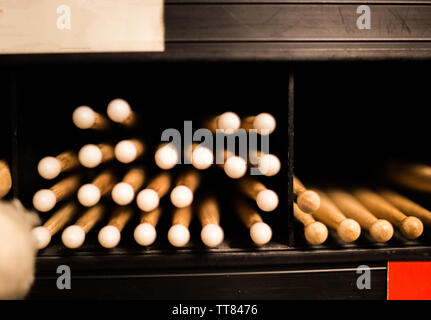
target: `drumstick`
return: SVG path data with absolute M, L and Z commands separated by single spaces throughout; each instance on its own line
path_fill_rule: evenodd
M 50 243 L 52 236 L 62 229 L 73 217 L 77 211 L 77 205 L 73 203 L 70 203 L 65 205 L 55 213 L 41 226 L 35 228 L 31 231 L 36 242 L 37 247 L 39 250 L 45 248 Z
M 172 203 L 175 207 L 180 208 L 186 207 L 190 205 L 193 201 L 193 195 L 200 182 L 200 173 L 195 170 L 189 170 L 179 175 L 179 176 L 176 182 L 176 185 L 171 192 L 170 197 Z
M 158 167 L 165 170 L 168 170 L 172 168 L 178 163 L 179 157 L 177 149 L 170 143 L 168 144 L 163 144 L 158 147 L 155 153 L 154 159 Z
M 99 164 L 110 161 L 114 158 L 114 149 L 111 145 L 105 144 L 93 145 L 95 144 L 87 144 L 80 149 L 78 157 L 81 164 L 85 167 L 90 168 L 96 168 Z
M 192 145 L 191 162 L 192 164 L 196 169 L 203 170 L 208 168 L 213 164 L 214 160 L 214 156 L 212 151 L 208 148 L 198 144 L 194 143 Z
M 7 195 L 9 192 L 12 186 L 12 182 L 11 173 L 8 165 L 6 161 L 2 160 L 0 160 L 0 199 Z
M 306 240 L 311 244 L 316 245 L 321 244 L 325 242 L 328 236 L 328 229 L 324 224 L 320 222 L 315 220 L 311 214 L 303 212 L 295 202 L 294 205 L 294 217 L 304 225 L 304 232 Z
M 98 238 L 99 243 L 105 248 L 113 248 L 117 246 L 120 241 L 121 237 L 121 232 L 127 223 L 130 219 L 133 213 L 133 209 L 129 207 L 117 207 L 113 212 L 108 224 L 99 231 Z
M 361 232 L 361 228 L 359 224 L 354 220 L 346 217 L 334 203 L 329 199 L 327 195 L 320 191 L 318 193 L 320 197 L 320 206 L 313 214 L 314 218 L 322 222 L 331 228 L 335 229 L 342 240 L 346 242 L 352 242 L 358 239 Z
M 68 171 L 78 167 L 79 163 L 78 159 L 75 153 L 71 152 L 64 152 L 54 157 L 48 156 L 41 159 L 38 165 L 38 171 L 41 177 L 45 179 L 50 180 L 56 178 L 60 173 Z
M 423 225 L 421 221 L 417 218 L 412 216 L 407 216 L 383 198 L 377 194 L 373 192 L 366 189 L 356 189 L 353 194 L 362 204 L 376 216 L 382 219 L 386 219 L 399 228 L 402 232 L 405 237 L 409 239 L 416 239 L 422 234 L 423 230 Z
M 252 240 L 255 244 L 259 246 L 267 244 L 271 240 L 272 236 L 272 231 L 269 225 L 264 223 L 260 215 L 250 206 L 243 200 L 238 199 L 235 204 L 236 211 L 244 225 L 250 230 L 250 236 Z
M 137 116 L 132 110 L 128 102 L 123 99 L 115 99 L 108 103 L 107 109 L 107 113 L 109 118 L 113 121 L 129 127 L 135 125 L 137 121 Z
M 277 208 L 279 201 L 277 194 L 272 190 L 266 188 L 264 184 L 250 177 L 243 177 L 239 182 L 239 186 L 241 191 L 254 200 L 255 200 L 258 206 L 262 211 L 269 212 L 274 210 Z
M 275 130 L 276 126 L 276 121 L 274 117 L 270 114 L 265 112 L 259 114 L 255 116 L 249 116 L 244 119 L 243 118 L 242 124 L 243 128 L 247 130 L 253 129 L 257 130 L 258 133 L 262 135 L 266 135 L 270 134 Z
M 355 220 L 359 223 L 361 227 L 369 231 L 372 238 L 378 242 L 386 242 L 392 238 L 394 230 L 389 221 L 382 219 L 378 219 L 354 197 L 348 193 L 340 190 L 330 190 L 327 194 L 335 204 L 347 217 Z
M 183 208 L 178 208 L 174 210 L 172 217 L 172 225 L 168 232 L 168 239 L 171 244 L 176 247 L 183 247 L 189 242 L 190 238 L 190 233 L 188 228 L 190 224 L 192 216 L 192 212 L 191 207 L 187 207 Z
M 152 211 L 158 207 L 160 199 L 168 192 L 171 186 L 171 176 L 168 172 L 163 172 L 151 180 L 146 188 L 140 191 L 137 196 L 137 204 L 139 208 L 143 211 L 148 212 Z
M 219 166 L 223 169 L 227 176 L 233 179 L 238 179 L 242 177 L 246 174 L 247 168 L 247 164 L 245 160 L 241 157 L 240 156 L 236 156 L 231 152 L 227 150 L 223 150 L 223 155 L 224 159 L 223 163 L 219 164 Z
M 115 183 L 115 175 L 110 170 L 106 170 L 98 175 L 91 183 L 83 185 L 79 188 L 77 196 L 79 201 L 83 206 L 90 207 L 96 205 L 99 201 L 101 197 L 111 191 Z
M 218 129 L 218 131 L 225 134 L 232 134 L 240 128 L 241 124 L 241 120 L 237 114 L 233 112 L 225 112 L 210 120 L 207 126 L 213 133 L 216 133 Z
M 418 204 L 407 198 L 395 192 L 388 190 L 381 190 L 380 193 L 384 198 L 399 210 L 409 216 L 414 216 L 418 218 L 422 221 L 424 225 L 431 227 L 431 212 Z
M 106 130 L 110 125 L 107 119 L 99 113 L 95 112 L 93 109 L 88 106 L 80 106 L 74 110 L 72 117 L 74 123 L 78 128 L 83 129 Z
M 64 179 L 54 185 L 48 189 L 43 189 L 36 192 L 33 198 L 33 205 L 38 211 L 43 212 L 47 212 L 51 210 L 57 203 L 70 196 L 78 189 L 79 184 L 80 180 L 79 176 L 74 175 Z
M 201 237 L 202 241 L 206 246 L 211 247 L 217 247 L 222 243 L 224 238 L 224 234 L 223 230 L 220 226 L 220 217 L 219 208 L 216 199 L 213 197 L 207 197 L 199 204 L 198 209 L 198 216 L 202 226 Z
M 130 163 L 134 161 L 140 156 L 143 154 L 144 150 L 144 144 L 140 141 L 136 139 L 132 139 L 130 140 L 123 140 L 118 143 L 115 147 L 114 153 L 117 160 L 123 163 Z
M 281 163 L 278 157 L 272 154 L 264 153 L 259 150 L 250 152 L 250 159 L 249 163 L 253 166 L 258 168 L 261 173 L 266 176 L 273 176 L 279 173 L 281 167 Z
M 85 240 L 86 235 L 103 217 L 105 209 L 102 205 L 97 205 L 87 210 L 73 225 L 69 226 L 63 231 L 62 236 L 62 241 L 65 246 L 69 248 L 74 249 L 81 247 Z
M 311 190 L 307 190 L 300 180 L 295 176 L 293 176 L 293 192 L 297 198 L 296 200 L 298 205 L 301 210 L 307 213 L 312 213 L 318 209 L 320 205 L 320 199 L 318 193 Z
M 161 214 L 161 208 L 157 208 L 150 212 L 142 212 L 141 214 L 140 223 L 135 229 L 134 233 L 134 237 L 137 243 L 142 246 L 149 246 L 154 243 L 157 236 L 156 228 L 159 218 Z
M 144 183 L 145 179 L 145 173 L 143 169 L 137 168 L 133 168 L 127 173 L 121 182 L 117 184 L 113 187 L 111 195 L 113 200 L 119 205 L 126 205 L 130 204 L 133 200 L 137 191 L 141 188 Z
M 426 165 L 418 164 L 403 165 L 393 165 L 389 167 L 388 172 L 388 178 L 399 185 L 418 191 L 422 192 L 431 193 L 431 167 Z

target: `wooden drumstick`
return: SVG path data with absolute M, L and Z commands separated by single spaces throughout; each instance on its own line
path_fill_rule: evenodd
M 111 193 L 113 201 L 120 205 L 126 205 L 130 204 L 133 200 L 137 191 L 143 186 L 145 179 L 145 173 L 143 169 L 137 168 L 133 168 L 126 174 L 122 181 L 114 186 Z
M 242 157 L 238 156 L 227 150 L 223 150 L 223 163 L 218 163 L 219 166 L 223 169 L 227 176 L 233 179 L 238 179 L 242 177 L 246 174 L 247 168 L 247 163 Z
M 70 203 L 65 205 L 51 216 L 43 225 L 35 228 L 32 231 L 33 236 L 36 241 L 37 247 L 38 249 L 42 249 L 46 247 L 50 243 L 52 236 L 61 230 L 73 217 L 77 211 L 77 205 L 73 203 Z
M 137 122 L 137 116 L 132 110 L 128 102 L 123 99 L 115 99 L 108 103 L 107 111 L 108 117 L 113 121 L 121 124 L 127 126 L 134 126 Z
M 264 223 L 260 215 L 250 206 L 242 199 L 238 199 L 235 204 L 235 208 L 241 220 L 244 224 L 250 231 L 250 236 L 252 240 L 255 244 L 260 246 L 267 244 L 271 240 L 272 236 L 272 231 L 269 225 Z
M 296 200 L 298 205 L 301 210 L 307 213 L 313 213 L 318 209 L 320 205 L 320 201 L 319 194 L 311 190 L 307 190 L 300 180 L 295 176 L 293 176 L 293 192 L 297 198 Z
M 79 186 L 80 177 L 76 175 L 64 179 L 54 185 L 49 189 L 43 189 L 36 192 L 33 198 L 33 205 L 38 211 L 43 212 L 47 212 L 51 210 L 57 203 L 70 196 L 76 191 Z
M 105 130 L 109 128 L 110 124 L 108 120 L 103 116 L 99 113 L 95 112 L 93 109 L 88 106 L 80 106 L 74 110 L 72 117 L 74 123 L 78 128 L 82 129 Z
M 274 117 L 270 114 L 265 112 L 259 114 L 255 116 L 249 116 L 243 119 L 242 123 L 242 127 L 248 131 L 248 130 L 253 129 L 257 130 L 258 133 L 262 135 L 266 135 L 270 134 L 275 130 L 276 126 L 276 121 Z
M 168 192 L 171 186 L 171 176 L 168 172 L 163 172 L 151 180 L 146 188 L 140 191 L 137 196 L 137 204 L 139 208 L 143 211 L 148 212 L 152 211 L 158 207 L 160 199 Z
M 155 153 L 154 158 L 156 165 L 160 168 L 164 170 L 168 170 L 173 168 L 178 162 L 179 158 L 179 155 L 177 150 L 173 144 L 169 143 L 167 144 L 161 144 L 157 149 Z
M 214 156 L 212 150 L 204 146 L 200 145 L 194 142 L 191 146 L 191 154 L 187 153 L 191 159 L 189 159 L 195 168 L 200 170 L 204 170 L 210 167 L 214 162 Z
M 38 171 L 41 177 L 46 178 L 44 179 L 50 180 L 56 178 L 60 173 L 68 171 L 77 168 L 79 164 L 78 158 L 75 153 L 71 152 L 64 152 L 54 157 L 48 156 L 41 159 L 38 165 Z
M 238 130 L 240 128 L 241 124 L 241 119 L 236 113 L 228 111 L 230 112 L 225 112 L 213 118 L 207 123 L 207 127 L 214 133 L 219 132 L 226 134 L 232 134 Z
M 108 224 L 99 231 L 98 238 L 99 243 L 105 248 L 113 248 L 117 246 L 120 241 L 121 237 L 121 232 L 125 226 L 132 216 L 134 210 L 130 207 L 117 207 L 113 212 Z
M 180 208 L 186 207 L 191 205 L 193 201 L 194 196 L 193 196 L 196 189 L 199 185 L 200 181 L 200 173 L 195 170 L 189 170 L 179 175 L 179 176 L 176 182 L 176 185 L 171 192 L 170 197 L 172 203 L 175 207 Z
M 0 199 L 7 195 L 9 192 L 12 186 L 12 182 L 11 173 L 8 165 L 6 161 L 2 160 L 0 160 Z
M 134 161 L 143 154 L 144 150 L 144 144 L 140 141 L 136 139 L 132 139 L 128 140 L 123 140 L 118 143 L 115 147 L 114 153 L 117 160 L 123 163 L 130 163 Z
M 168 232 L 168 239 L 171 244 L 176 247 L 183 247 L 189 242 L 190 238 L 189 226 L 191 221 L 192 215 L 192 210 L 190 206 L 188 207 L 175 209 L 172 216 L 172 225 Z
M 112 171 L 106 170 L 100 174 L 94 179 L 92 183 L 87 184 L 83 185 L 79 188 L 77 196 L 79 201 L 83 206 L 90 207 L 96 205 L 99 201 L 101 197 L 111 191 L 115 183 L 115 176 Z
M 104 206 L 99 204 L 99 205 L 93 207 L 84 212 L 80 218 L 73 225 L 69 226 L 63 231 L 62 236 L 62 241 L 65 246 L 69 248 L 74 249 L 81 247 L 85 240 L 86 234 L 103 218 L 105 210 Z
M 272 154 L 265 153 L 259 150 L 255 151 L 251 151 L 250 154 L 249 164 L 252 166 L 257 167 L 262 174 L 266 176 L 272 176 L 277 175 L 281 168 L 281 163 L 278 157 Z
M 431 227 L 431 212 L 418 204 L 407 198 L 395 192 L 388 190 L 380 190 L 380 194 L 389 202 L 399 210 L 407 215 L 417 217 L 422 221 L 424 225 Z
M 352 242 L 358 239 L 361 232 L 361 228 L 359 224 L 354 220 L 346 217 L 334 203 L 329 199 L 327 195 L 320 191 L 317 193 L 320 197 L 320 206 L 313 214 L 314 217 L 325 224 L 329 227 L 335 229 L 342 240 L 346 242 Z
M 306 240 L 311 244 L 316 245 L 321 244 L 325 242 L 328 236 L 328 229 L 324 224 L 320 222 L 315 220 L 311 214 L 306 213 L 302 211 L 296 203 L 294 203 L 294 217 L 304 225 L 304 232 Z
M 202 241 L 206 246 L 211 247 L 217 247 L 222 243 L 224 238 L 224 234 L 223 230 L 220 226 L 220 217 L 219 208 L 216 199 L 213 197 L 207 197 L 199 204 L 198 209 L 198 216 L 202 226 L 201 237 Z
M 361 203 L 377 217 L 382 219 L 386 219 L 399 228 L 407 239 L 416 239 L 423 233 L 423 224 L 418 218 L 411 216 L 407 216 L 387 201 L 382 197 L 376 193 L 366 189 L 355 189 L 353 194 Z
M 373 239 L 378 242 L 387 242 L 392 238 L 394 230 L 390 222 L 384 219 L 378 219 L 352 195 L 342 190 L 332 190 L 327 192 L 328 196 L 343 213 L 346 217 L 354 219 L 359 223 L 361 227 L 369 231 Z
M 403 165 L 399 164 L 390 166 L 388 170 L 388 178 L 399 185 L 418 191 L 427 193 L 431 193 L 431 167 L 426 165 L 418 164 Z
M 154 243 L 157 236 L 156 227 L 159 220 L 161 213 L 161 208 L 157 208 L 150 212 L 142 212 L 141 214 L 140 223 L 135 229 L 134 233 L 134 237 L 137 243 L 142 246 L 149 246 Z
M 264 184 L 250 177 L 245 177 L 238 181 L 239 187 L 241 191 L 249 197 L 256 201 L 257 205 L 262 211 L 269 212 L 274 210 L 277 208 L 279 201 L 277 194 L 272 190 L 266 188 Z
M 94 168 L 103 163 L 110 161 L 114 158 L 114 149 L 112 145 L 106 144 L 100 144 L 96 145 L 92 144 L 87 144 L 80 149 L 78 157 L 81 164 L 85 167 L 90 168 Z

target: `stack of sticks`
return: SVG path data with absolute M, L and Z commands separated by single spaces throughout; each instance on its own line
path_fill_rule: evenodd
M 196 198 L 198 188 L 202 185 L 203 171 L 214 165 L 214 156 L 211 150 L 200 144 L 193 144 L 190 150 L 192 167 L 188 166 L 174 174 L 170 170 L 178 164 L 181 153 L 172 143 L 163 143 L 154 148 L 152 159 L 159 168 L 151 173 L 141 164 L 151 147 L 139 139 L 132 137 L 114 144 L 106 142 L 85 145 L 78 151 L 68 151 L 41 159 L 38 165 L 39 175 L 47 180 L 55 180 L 50 188 L 38 190 L 33 197 L 34 208 L 42 213 L 54 211 L 43 225 L 32 230 L 40 250 L 50 243 L 52 236 L 62 231 L 61 240 L 66 247 L 75 249 L 83 246 L 87 234 L 99 225 L 98 241 L 104 248 L 114 248 L 120 243 L 122 231 L 135 215 L 140 215 L 134 231 L 135 242 L 142 246 L 151 246 L 157 238 L 156 228 L 164 211 L 171 211 L 171 225 L 166 235 L 173 247 L 185 247 L 190 241 L 190 223 L 195 215 L 201 224 L 201 241 L 208 247 L 218 247 L 224 242 L 224 232 L 221 226 L 221 198 L 214 192 L 203 192 Z M 254 151 L 257 162 L 248 164 L 246 160 L 225 150 L 224 156 L 226 161 L 220 166 L 229 178 L 236 179 L 235 184 L 240 194 L 234 207 L 239 219 L 249 231 L 251 240 L 258 246 L 267 244 L 272 239 L 272 229 L 263 220 L 259 211 L 270 212 L 277 208 L 279 200 L 276 192 L 268 188 L 255 177 L 246 174 L 248 165 L 256 166 L 262 175 L 275 176 L 280 170 L 280 160 L 275 155 Z M 114 126 L 139 127 L 139 118 L 126 100 L 116 99 L 108 103 L 106 116 L 95 111 L 90 106 L 81 106 L 75 109 L 72 116 L 73 122 L 79 129 L 109 132 Z M 209 129 L 224 134 L 234 134 L 238 129 L 255 130 L 261 135 L 267 135 L 275 131 L 276 123 L 274 117 L 266 112 L 241 119 L 234 112 L 226 112 L 213 118 L 208 125 Z M 86 181 L 82 167 L 96 170 L 96 174 L 91 181 Z M 164 198 L 170 199 L 169 210 L 164 210 L 160 204 Z M 120 165 L 127 165 L 122 176 L 118 175 Z

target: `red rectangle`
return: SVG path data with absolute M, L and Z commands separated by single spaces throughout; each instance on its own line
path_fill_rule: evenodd
M 388 300 L 431 300 L 431 262 L 388 262 L 388 271 L 387 296 Z

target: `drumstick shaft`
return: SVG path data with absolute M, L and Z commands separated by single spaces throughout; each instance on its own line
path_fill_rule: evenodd
M 116 227 L 117 229 L 121 232 L 131 217 L 133 213 L 133 209 L 130 207 L 117 207 L 113 212 L 111 217 L 108 223 L 108 225 Z
M 177 185 L 182 185 L 186 186 L 193 192 L 195 191 L 199 184 L 200 180 L 200 173 L 195 170 L 191 170 L 183 174 L 181 174 L 177 181 Z
M 140 224 L 141 223 L 148 223 L 152 225 L 155 228 L 159 220 L 161 213 L 161 212 L 160 208 L 156 208 L 156 209 L 150 212 L 141 212 Z
M 180 224 L 188 228 L 190 224 L 192 216 L 192 211 L 190 206 L 188 207 L 175 209 L 175 210 L 172 217 L 172 225 Z
M 152 180 L 149 184 L 147 188 L 152 189 L 156 191 L 160 198 L 166 194 L 169 190 L 171 186 L 171 177 L 169 173 L 165 172 L 159 175 Z
M 104 116 L 97 112 L 94 112 L 94 117 L 95 115 L 94 122 L 91 128 L 95 130 L 104 130 L 108 128 L 109 128 L 110 124 L 109 122 Z
M 144 170 L 138 168 L 134 168 L 129 171 L 126 175 L 123 180 L 123 182 L 130 184 L 135 191 L 136 191 L 144 184 L 145 178 L 145 174 Z
M 307 190 L 300 180 L 295 176 L 293 176 L 293 192 L 295 195 L 299 195 L 301 193 L 306 191 Z
M 79 186 L 80 178 L 77 176 L 71 176 L 69 177 L 64 179 L 59 182 L 51 187 L 50 190 L 55 194 L 57 201 L 58 202 L 62 200 L 77 190 Z
M 56 156 L 56 158 L 60 163 L 62 172 L 75 168 L 79 166 L 79 162 L 78 158 L 74 152 L 67 151 Z
M 344 221 L 346 218 L 342 212 L 338 208 L 328 197 L 328 196 L 321 191 L 318 192 L 321 200 L 319 209 L 313 213 L 313 216 L 327 225 L 332 228 L 337 229 L 340 223 Z
M 243 177 L 239 182 L 240 189 L 249 197 L 255 200 L 256 200 L 257 196 L 261 191 L 266 190 L 266 188 L 263 184 L 256 180 L 249 177 Z
M 104 214 L 105 209 L 104 206 L 99 204 L 89 209 L 79 218 L 75 224 L 79 226 L 83 229 L 85 233 L 88 233 L 102 218 Z
M 294 217 L 304 225 L 304 227 L 305 227 L 315 222 L 317 222 L 316 221 L 311 214 L 306 213 L 301 210 L 295 202 L 294 204 Z
M 102 162 L 106 162 L 111 160 L 114 159 L 115 155 L 114 148 L 112 145 L 104 144 L 99 144 L 98 146 L 102 154 Z
M 107 170 L 96 177 L 93 183 L 100 191 L 101 195 L 105 194 L 110 190 L 112 189 L 115 183 L 115 177 L 114 175 L 111 171 Z
M 75 214 L 77 210 L 77 206 L 73 203 L 69 203 L 64 206 L 55 213 L 45 222 L 43 226 L 47 228 L 52 236 L 55 234 L 65 226 L 71 219 Z
M 259 222 L 263 222 L 262 218 L 261 217 L 255 210 L 244 201 L 239 199 L 236 203 L 236 210 L 241 220 L 245 225 L 247 228 L 251 228 L 252 225 Z
M 199 207 L 198 214 L 202 227 L 203 227 L 209 224 L 215 224 L 219 225 L 220 221 L 220 217 L 218 205 L 214 197 L 209 197 L 202 201 L 202 202 Z

